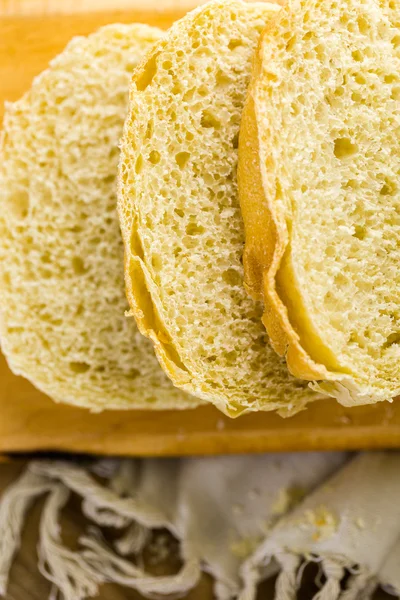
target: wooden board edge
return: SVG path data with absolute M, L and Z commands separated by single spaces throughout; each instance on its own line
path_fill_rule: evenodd
M 266 452 L 330 451 L 397 448 L 400 444 L 400 427 L 384 428 L 358 427 L 345 432 L 335 429 L 318 431 L 310 433 L 303 430 L 293 430 L 259 433 L 256 438 L 254 431 L 237 431 L 224 434 L 220 432 L 206 434 L 202 432 L 179 436 L 167 435 L 141 437 L 136 434 L 134 440 L 120 436 L 117 443 L 112 438 L 87 440 L 74 440 L 72 445 L 67 437 L 60 438 L 56 436 L 43 438 L 37 437 L 22 441 L 17 439 L 0 441 L 0 454 L 15 454 L 37 452 L 55 452 L 134 457 L 189 456 L 201 456 L 252 453 L 258 454 Z

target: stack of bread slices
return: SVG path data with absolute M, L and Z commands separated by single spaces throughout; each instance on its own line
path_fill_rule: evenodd
M 111 25 L 86 38 L 75 38 L 21 100 L 7 106 L 0 153 L 0 333 L 2 349 L 11 367 L 56 400 L 94 409 L 187 409 L 208 401 L 233 418 L 247 411 L 274 410 L 286 417 L 329 395 L 348 406 L 392 399 L 400 393 L 400 21 L 400 3 L 391 0 L 289 0 L 285 6 L 238 0 L 214 0 L 191 12 L 165 32 L 143 25 Z

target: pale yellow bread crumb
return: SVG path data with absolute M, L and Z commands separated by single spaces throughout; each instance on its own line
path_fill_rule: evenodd
M 337 398 L 344 405 L 364 404 L 391 399 L 400 393 L 400 283 L 398 266 L 400 261 L 399 181 L 400 163 L 400 3 L 387 0 L 379 3 L 374 0 L 290 0 L 264 31 L 257 53 L 242 122 L 239 146 L 239 189 L 246 234 L 245 267 L 247 289 L 253 297 L 265 303 L 264 321 L 273 346 L 280 355 L 285 355 L 289 369 L 295 376 L 315 382 L 314 387 Z
M 13 371 L 26 377 L 55 400 L 99 410 L 106 408 L 180 408 L 196 406 L 198 400 L 174 388 L 159 366 L 150 342 L 141 336 L 132 318 L 124 316 L 128 306 L 125 297 L 123 275 L 123 248 L 116 211 L 116 179 L 118 155 L 118 143 L 127 109 L 129 83 L 132 71 L 163 32 L 145 25 L 110 25 L 89 36 L 74 39 L 67 47 L 36 80 L 22 99 L 6 108 L 0 160 L 0 298 L 2 349 Z
M 161 364 L 175 385 L 215 404 L 228 415 L 233 417 L 250 410 L 279 410 L 283 415 L 293 414 L 319 396 L 289 375 L 284 363 L 269 346 L 261 321 L 262 307 L 248 298 L 243 286 L 242 257 L 244 234 L 237 192 L 236 172 L 239 125 L 254 52 L 260 33 L 268 21 L 279 9 L 274 5 L 227 0 L 210 3 L 190 13 L 174 25 L 136 73 L 131 89 L 130 108 L 121 147 L 119 211 L 125 246 L 127 295 L 140 329 L 152 341 Z

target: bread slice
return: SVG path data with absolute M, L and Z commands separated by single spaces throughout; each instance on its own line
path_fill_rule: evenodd
M 249 410 L 280 410 L 283 415 L 295 412 L 316 396 L 303 383 L 290 378 L 284 363 L 269 346 L 261 321 L 262 307 L 248 298 L 243 286 L 242 254 L 244 239 L 236 182 L 237 147 L 240 119 L 250 73 L 251 59 L 261 31 L 277 7 L 263 3 L 245 3 L 238 0 L 212 2 L 191 12 L 173 26 L 165 38 L 154 47 L 146 62 L 136 72 L 130 94 L 130 112 L 126 122 L 121 146 L 119 211 L 126 252 L 126 280 L 128 299 L 141 331 L 153 341 L 158 358 L 175 385 L 203 399 L 211 401 L 232 417 Z
M 242 209 L 246 228 L 245 270 L 250 294 L 265 301 L 264 321 L 273 344 L 279 354 L 285 354 L 290 371 L 297 377 L 320 382 L 319 389 L 334 396 L 344 405 L 366 404 L 392 398 L 400 393 L 400 187 L 400 6 L 399 2 L 367 0 L 291 0 L 262 35 L 241 130 L 239 178 Z
M 150 342 L 141 336 L 132 318 L 125 318 L 126 303 L 123 275 L 123 249 L 116 211 L 116 180 L 118 156 L 118 144 L 127 110 L 128 90 L 132 70 L 154 42 L 160 39 L 162 31 L 143 25 L 111 25 L 85 38 L 75 38 L 34 83 L 31 90 L 19 101 L 6 107 L 0 162 L 0 295 L 2 349 L 13 371 L 26 377 L 55 400 L 99 410 L 105 408 L 182 408 L 197 405 L 198 400 L 174 388 L 159 366 Z

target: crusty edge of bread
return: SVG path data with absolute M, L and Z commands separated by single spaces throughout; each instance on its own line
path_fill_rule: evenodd
M 325 376 L 325 370 L 322 365 L 315 364 L 301 346 L 299 337 L 290 323 L 288 312 L 276 290 L 276 276 L 289 241 L 288 229 L 284 218 L 265 192 L 264 179 L 266 162 L 259 134 L 259 122 L 257 107 L 258 82 L 262 72 L 262 47 L 266 32 L 274 25 L 271 21 L 262 35 L 254 57 L 251 80 L 242 116 L 239 143 L 238 183 L 241 208 L 245 226 L 246 239 L 244 256 L 245 282 L 246 288 L 252 297 L 263 301 L 264 305 L 263 321 L 273 347 L 280 356 L 286 355 L 288 366 L 293 375 L 309 380 L 320 379 Z
M 119 163 L 119 175 L 117 181 L 118 188 L 117 192 L 118 200 L 117 205 L 124 248 L 124 273 L 126 294 L 130 309 L 140 332 L 153 343 L 155 353 L 161 366 L 171 380 L 173 384 L 185 390 L 190 380 L 188 371 L 182 362 L 161 320 L 158 294 L 145 263 L 139 255 L 132 252 L 131 240 L 132 232 L 125 224 L 123 186 L 121 173 L 122 169 L 125 141 L 129 136 L 129 129 L 128 122 L 126 120 L 121 141 L 121 157 Z M 136 68 L 132 76 L 130 93 L 135 84 L 144 74 L 148 66 L 164 47 L 164 40 L 162 39 L 155 44 L 141 63 Z M 179 21 L 172 26 L 175 31 L 180 25 Z M 140 238 L 136 242 L 141 245 Z M 192 394 L 192 389 L 186 389 Z M 135 287 L 131 284 L 135 280 Z

